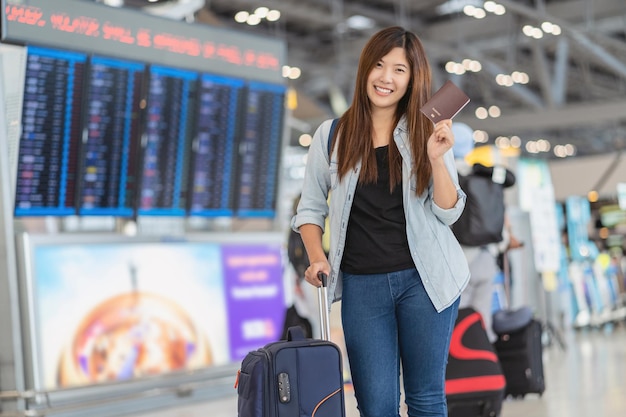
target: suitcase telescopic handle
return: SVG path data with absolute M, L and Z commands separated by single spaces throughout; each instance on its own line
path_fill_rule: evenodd
M 321 281 L 321 285 L 318 289 L 318 302 L 320 323 L 321 333 L 321 339 L 330 341 L 330 312 L 328 306 L 328 291 L 327 287 L 328 283 L 328 276 L 322 271 L 318 272 L 318 277 Z

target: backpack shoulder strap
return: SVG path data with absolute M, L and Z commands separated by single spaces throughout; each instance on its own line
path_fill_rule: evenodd
M 328 138 L 327 148 L 328 154 L 329 159 L 330 159 L 331 153 L 331 148 L 332 140 L 334 133 L 335 132 L 337 123 L 339 119 L 335 118 L 332 122 Z

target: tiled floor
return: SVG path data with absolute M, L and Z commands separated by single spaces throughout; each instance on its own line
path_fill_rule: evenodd
M 626 326 L 620 324 L 611 331 L 603 329 L 593 329 L 573 331 L 565 335 L 567 346 L 565 350 L 556 345 L 545 348 L 544 361 L 546 384 L 546 390 L 542 396 L 532 394 L 518 400 L 506 400 L 500 417 L 626 417 Z M 236 396 L 231 396 L 218 401 L 193 405 L 141 415 L 136 417 L 236 417 Z M 346 392 L 347 417 L 358 417 L 352 392 Z

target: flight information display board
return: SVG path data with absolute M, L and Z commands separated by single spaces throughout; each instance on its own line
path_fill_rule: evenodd
M 140 105 L 145 68 L 145 64 L 120 61 L 102 57 L 91 57 L 87 79 L 86 126 L 87 135 L 82 150 L 81 186 L 79 202 L 79 215 L 111 215 L 123 217 L 134 216 L 136 181 L 136 164 L 140 135 Z
M 1 0 L 0 40 L 24 48 L 27 62 L 9 64 L 28 68 L 11 79 L 19 78 L 21 119 L 16 129 L 14 159 L 15 217 L 39 216 L 100 215 L 119 217 L 154 216 L 251 217 L 273 217 L 275 213 L 280 151 L 282 143 L 285 85 L 282 70 L 286 55 L 285 39 L 253 35 L 233 30 L 170 20 L 136 11 L 77 0 Z
M 76 214 L 77 173 L 79 148 L 82 136 L 81 124 L 83 97 L 83 87 L 86 56 L 82 54 L 58 50 L 30 47 L 28 51 L 26 68 L 22 118 L 22 133 L 20 139 L 16 184 L 15 216 L 40 216 L 49 215 L 62 216 Z
M 250 82 L 247 86 L 247 91 L 244 105 L 243 126 L 240 138 L 239 149 L 237 199 L 237 208 L 236 215 L 240 217 L 271 217 L 275 216 L 278 172 L 283 124 L 284 97 L 286 90 L 285 86 L 254 82 Z
M 198 73 L 166 67 L 154 66 L 149 69 L 148 94 L 146 112 L 145 141 L 143 145 L 143 158 L 139 203 L 137 215 L 186 216 L 186 198 L 188 182 L 189 158 L 192 132 L 189 128 L 193 121 L 194 95 L 198 77 Z
M 236 158 L 236 142 L 238 110 L 244 85 L 242 80 L 204 74 L 200 80 L 197 95 L 197 107 L 196 130 L 192 156 L 192 168 L 190 190 L 190 203 L 189 214 L 193 216 L 232 216 L 234 212 L 233 188 Z

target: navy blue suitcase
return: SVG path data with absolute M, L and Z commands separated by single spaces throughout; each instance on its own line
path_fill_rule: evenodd
M 257 350 L 249 352 L 243 360 L 237 377 L 238 409 L 238 417 L 345 417 L 345 412 L 342 355 L 338 346 L 329 340 L 329 319 L 326 299 L 326 276 L 319 296 L 322 333 L 322 339 L 307 339 L 299 326 L 289 327 L 286 340 L 270 343 Z

